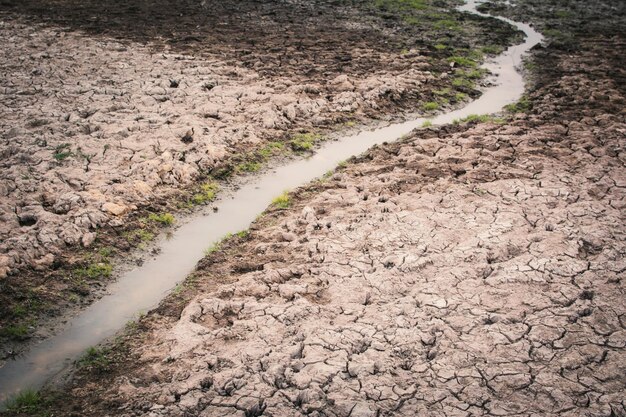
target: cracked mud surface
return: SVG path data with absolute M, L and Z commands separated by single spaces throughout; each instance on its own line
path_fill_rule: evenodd
M 204 179 L 230 157 L 257 148 L 270 141 L 286 141 L 296 132 L 327 132 L 347 121 L 353 123 L 397 116 L 432 98 L 432 90 L 450 84 L 443 75 L 452 71 L 445 59 L 452 51 L 435 51 L 433 44 L 442 40 L 464 48 L 507 44 L 513 33 L 502 23 L 447 12 L 453 3 L 440 1 L 431 10 L 435 17 L 407 26 L 397 12 L 380 10 L 368 1 L 343 2 L 340 7 L 331 2 L 182 1 L 156 0 L 134 2 L 68 1 L 0 1 L 0 37 L 6 40 L 0 54 L 0 270 L 1 326 L 19 318 L 14 312 L 39 306 L 39 314 L 52 314 L 71 297 L 80 299 L 89 288 L 76 291 L 68 278 L 76 261 L 75 252 L 115 239 L 122 241 L 121 251 L 128 251 L 128 244 L 119 235 L 137 209 L 161 210 L 164 200 Z M 433 28 L 433 20 L 451 17 L 463 23 L 457 31 Z M 193 128 L 192 143 L 180 140 Z M 479 92 L 465 89 L 471 97 Z
M 420 131 L 398 143 L 375 148 L 322 182 L 298 191 L 291 209 L 272 211 L 254 227 L 249 237 L 234 239 L 224 250 L 206 258 L 189 281 L 190 302 L 173 295 L 140 323 L 141 333 L 126 339 L 124 357 L 110 374 L 80 374 L 68 390 L 73 399 L 59 407 L 62 413 L 138 416 L 423 416 L 626 416 L 626 383 L 625 210 L 626 196 L 625 105 L 624 38 L 595 36 L 581 39 L 576 53 L 555 49 L 536 52 L 540 75 L 531 94 L 532 111 L 504 125 L 486 123 Z

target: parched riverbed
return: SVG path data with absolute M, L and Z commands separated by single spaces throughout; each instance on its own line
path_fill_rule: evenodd
M 379 145 L 322 179 L 297 190 L 272 206 L 248 231 L 228 239 L 206 256 L 192 275 L 156 309 L 127 328 L 113 344 L 90 351 L 63 393 L 48 393 L 33 409 L 61 415 L 230 416 L 482 416 L 626 416 L 626 302 L 624 280 L 626 171 L 625 134 L 626 76 L 624 65 L 623 9 L 596 7 L 596 13 L 614 12 L 600 23 L 594 19 L 592 35 L 580 21 L 584 9 L 572 8 L 579 16 L 561 16 L 559 6 L 542 7 L 530 14 L 508 11 L 518 19 L 526 16 L 549 30 L 558 25 L 561 36 L 551 35 L 548 46 L 539 48 L 533 53 L 531 89 L 505 122 L 492 119 L 418 130 L 396 143 Z M 559 16 L 559 24 L 544 15 Z
M 395 0 L 334 2 L 176 1 L 157 0 L 134 2 L 7 0 L 0 2 L 0 37 L 6 41 L 0 53 L 0 156 L 0 356 L 3 360 L 23 350 L 24 339 L 45 337 L 56 329 L 65 312 L 82 309 L 103 293 L 103 288 L 120 275 L 119 262 L 142 263 L 133 249 L 148 245 L 162 225 L 211 203 L 219 187 L 225 188 L 234 176 L 251 175 L 278 159 L 309 154 L 317 142 L 358 125 L 404 119 L 409 112 L 434 113 L 461 106 L 479 95 L 482 73 L 474 68 L 484 57 L 496 54 L 517 35 L 507 24 L 454 11 L 455 2 L 443 1 L 416 8 Z

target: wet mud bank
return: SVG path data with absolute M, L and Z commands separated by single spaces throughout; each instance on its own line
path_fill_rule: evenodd
M 94 1 L 4 1 L 0 2 L 0 36 L 8 41 L 0 54 L 1 85 L 0 258 L 0 335 L 3 359 L 22 350 L 24 338 L 45 336 L 52 330 L 39 325 L 52 317 L 89 305 L 118 274 L 112 265 L 131 249 L 147 244 L 171 218 L 209 203 L 215 196 L 215 179 L 257 172 L 268 160 L 305 152 L 335 131 L 363 123 L 402 118 L 409 112 L 445 111 L 478 96 L 482 73 L 474 68 L 486 56 L 496 54 L 517 35 L 506 24 L 453 11 L 454 2 L 372 2 L 228 2 L 164 1 L 118 2 L 113 6 Z
M 65 393 L 40 406 L 61 415 L 214 416 L 382 416 L 458 416 L 495 415 L 626 416 L 626 341 L 625 252 L 626 154 L 624 149 L 626 76 L 623 66 L 626 38 L 607 16 L 603 30 L 592 34 L 572 33 L 576 50 L 555 41 L 533 54 L 533 84 L 525 99 L 509 109 L 516 115 L 506 123 L 475 122 L 417 131 L 400 142 L 376 147 L 321 181 L 299 189 L 269 210 L 247 233 L 232 238 L 206 257 L 178 291 L 121 335 L 115 343 L 88 356 Z

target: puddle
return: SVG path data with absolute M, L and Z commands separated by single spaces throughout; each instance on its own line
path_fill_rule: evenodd
M 193 219 L 176 230 L 170 238 L 161 242 L 161 253 L 120 277 L 109 289 L 109 293 L 70 321 L 60 333 L 36 345 L 22 357 L 7 362 L 0 370 L 0 402 L 25 389 L 38 389 L 65 369 L 88 347 L 95 345 L 114 334 L 139 313 L 154 307 L 179 282 L 190 273 L 204 254 L 204 250 L 227 234 L 247 229 L 251 222 L 282 192 L 305 184 L 334 168 L 342 161 L 365 151 L 373 145 L 396 140 L 429 120 L 434 124 L 445 124 L 472 114 L 484 114 L 498 112 L 506 105 L 517 101 L 525 91 L 522 77 L 516 70 L 524 53 L 543 38 L 528 25 L 501 18 L 526 33 L 525 43 L 511 47 L 495 59 L 483 66 L 495 74 L 492 87 L 485 90 L 480 98 L 461 109 L 427 119 L 421 118 L 345 137 L 337 141 L 327 143 L 313 156 L 304 160 L 297 160 L 258 177 L 218 203 L 219 211 Z M 475 13 L 476 1 L 470 0 L 461 10 Z

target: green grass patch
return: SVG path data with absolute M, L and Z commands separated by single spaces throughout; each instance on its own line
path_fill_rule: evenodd
M 527 112 L 532 109 L 532 104 L 528 98 L 524 96 L 517 102 L 512 104 L 510 104 L 505 106 L 505 108 L 508 112 L 513 113 L 523 113 Z
M 236 166 L 236 171 L 240 172 L 251 173 L 259 171 L 262 167 L 262 163 L 255 161 L 246 161 L 241 163 Z
M 200 185 L 199 192 L 193 194 L 191 199 L 191 203 L 197 205 L 206 204 L 214 200 L 219 189 L 219 185 L 214 181 L 210 181 Z
M 80 277 L 90 279 L 94 279 L 107 278 L 111 276 L 112 272 L 112 266 L 109 262 L 105 261 L 103 262 L 92 263 L 87 266 L 83 268 L 79 268 L 75 270 L 76 274 Z
M 423 122 L 421 126 L 423 128 L 431 127 L 433 124 L 431 120 L 427 120 Z
M 385 9 L 410 10 L 425 10 L 428 6 L 425 0 L 376 0 L 375 4 L 378 8 Z
M 436 102 L 425 102 L 422 107 L 426 111 L 433 111 L 438 109 L 439 108 L 439 104 Z
M 500 46 L 496 45 L 486 45 L 488 46 L 484 46 L 480 49 L 482 53 L 483 53 L 487 55 L 497 55 L 503 52 L 504 48 Z
M 435 49 L 441 51 L 447 49 L 447 45 L 440 43 L 436 44 L 434 46 Z
M 449 19 L 441 19 L 434 22 L 433 26 L 437 29 L 443 30 L 441 29 L 443 29 L 455 31 L 462 29 L 461 28 L 459 24 L 460 23 L 455 20 Z
M 457 119 L 452 122 L 456 124 L 468 122 L 487 123 L 485 122 L 500 123 L 505 123 L 505 120 L 491 115 L 483 115 L 471 114 L 466 117 L 461 119 Z
M 311 151 L 314 145 L 317 141 L 321 140 L 322 136 L 318 134 L 310 133 L 303 133 L 294 135 L 290 140 L 289 145 L 293 151 L 298 152 Z
M 86 350 L 84 355 L 79 359 L 78 363 L 78 367 L 87 369 L 101 373 L 108 371 L 111 363 L 108 357 L 109 350 L 105 348 L 91 347 Z
M 288 208 L 289 207 L 291 203 L 291 199 L 288 193 L 287 192 L 283 192 L 280 196 L 277 197 L 272 200 L 272 205 L 277 208 L 284 209 Z
M 456 55 L 448 58 L 448 62 L 464 67 L 476 67 L 478 63 L 474 60 L 470 58 L 463 56 Z
M 267 159 L 274 155 L 283 151 L 285 146 L 283 142 L 279 142 L 273 141 L 275 142 L 270 142 L 268 143 L 258 151 L 258 153 L 263 159 Z
M 462 87 L 472 89 L 476 88 L 475 87 L 475 83 L 471 80 L 464 77 L 455 77 L 452 81 L 452 85 L 455 87 Z
M 151 222 L 157 223 L 163 226 L 171 226 L 175 221 L 175 216 L 170 213 L 164 213 L 160 214 L 152 213 L 148 215 L 147 220 Z
M 454 97 L 457 102 L 461 102 L 467 99 L 467 94 L 461 92 L 457 92 Z
M 7 338 L 18 340 L 23 340 L 27 338 L 29 334 L 29 329 L 27 325 L 23 324 L 18 324 L 14 325 L 9 325 L 0 330 L 0 335 Z

